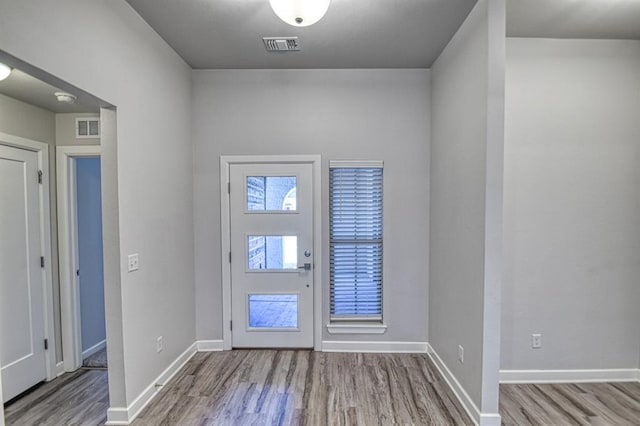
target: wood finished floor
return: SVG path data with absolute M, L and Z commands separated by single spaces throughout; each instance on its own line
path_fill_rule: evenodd
M 229 352 L 199 353 L 168 383 L 134 422 L 132 426 L 245 425 L 447 425 L 468 425 L 472 424 L 427 357 L 415 354 L 337 354 L 306 351 L 238 351 Z M 538 385 L 500 385 L 500 413 L 505 426 L 525 426 L 604 425 L 613 426 L 640 425 L 640 383 L 622 383 Z M 104 425 L 108 405 L 107 370 L 80 369 L 39 387 L 24 397 L 5 407 L 6 425 L 19 426 Z
M 106 420 L 106 412 L 109 406 L 107 374 L 107 370 L 94 370 L 80 369 L 75 372 L 66 374 L 50 382 L 45 383 L 26 395 L 5 407 L 5 421 L 7 426 L 68 426 L 103 425 Z
M 375 354 L 323 353 L 310 351 L 236 350 L 230 352 L 198 353 L 156 397 L 134 422 L 132 426 L 181 425 L 398 425 L 468 425 L 472 424 L 455 398 L 426 356 L 413 354 Z
M 550 384 L 536 385 L 532 384 L 500 385 L 500 413 L 502 417 L 502 424 L 510 426 L 549 425 L 640 425 L 640 383 L 636 382 L 623 383 Z
M 107 369 L 107 351 L 106 347 L 83 360 L 83 367 L 88 368 L 100 368 Z

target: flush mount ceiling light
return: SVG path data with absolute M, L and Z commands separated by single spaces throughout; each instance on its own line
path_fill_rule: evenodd
M 0 81 L 1 81 L 7 78 L 11 73 L 12 69 L 8 66 L 2 63 L 0 63 Z
M 75 103 L 76 98 L 77 97 L 73 95 L 65 92 L 55 92 L 54 94 L 59 102 L 64 103 L 71 104 Z
M 298 27 L 304 27 L 309 26 L 319 21 L 326 14 L 331 0 L 269 0 L 272 8 L 278 17 L 288 24 Z

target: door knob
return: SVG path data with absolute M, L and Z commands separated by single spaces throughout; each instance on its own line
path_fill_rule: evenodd
M 311 263 L 304 263 L 304 265 L 300 266 L 298 266 L 298 269 L 302 269 L 306 271 L 310 271 L 312 268 L 312 267 Z

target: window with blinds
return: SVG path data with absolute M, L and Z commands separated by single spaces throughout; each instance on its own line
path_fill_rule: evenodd
M 332 321 L 367 320 L 382 320 L 382 291 L 383 205 L 383 162 L 340 162 L 330 162 L 330 313 Z

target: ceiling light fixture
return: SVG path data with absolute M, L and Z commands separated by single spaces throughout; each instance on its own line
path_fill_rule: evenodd
M 77 97 L 73 95 L 65 92 L 55 92 L 54 94 L 59 102 L 64 103 L 71 104 L 75 103 L 76 98 Z
M 5 79 L 11 74 L 12 70 L 11 68 L 3 63 L 0 63 L 0 81 L 4 80 Z
M 276 15 L 285 22 L 293 26 L 300 27 L 304 27 L 309 26 L 319 21 L 326 14 L 331 0 L 269 0 L 272 8 Z

